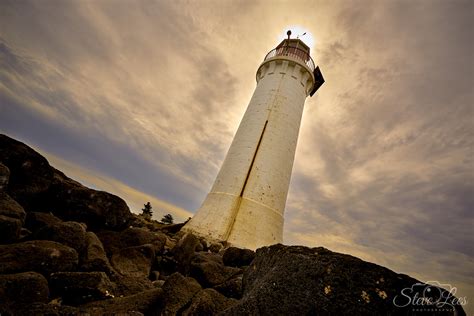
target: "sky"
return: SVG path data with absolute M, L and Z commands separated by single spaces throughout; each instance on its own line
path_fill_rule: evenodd
M 284 243 L 323 247 L 350 254 L 426 281 L 434 280 L 458 288 L 457 294 L 473 302 L 464 308 L 474 313 L 474 146 L 474 62 L 474 2 L 466 0 L 306 1 L 225 1 L 71 0 L 15 1 L 1 0 L 0 5 L 0 132 L 25 142 L 46 156 L 52 165 L 88 186 L 119 194 L 136 213 L 149 200 L 157 217 L 170 212 L 179 220 L 186 219 L 197 210 L 212 185 L 256 85 L 255 73 L 264 56 L 280 42 L 289 28 L 296 34 L 308 33 L 300 38 L 311 45 L 311 55 L 327 80 L 315 96 L 306 100 L 285 214 Z

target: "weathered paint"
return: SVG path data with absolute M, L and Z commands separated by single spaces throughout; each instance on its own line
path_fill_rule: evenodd
M 314 83 L 314 77 L 303 61 L 286 56 L 277 56 L 263 61 L 257 72 L 257 86 L 213 186 L 200 208 L 192 219 L 182 229 L 186 231 L 191 231 L 201 236 L 216 240 L 225 240 L 234 245 L 252 249 L 282 242 L 283 228 L 283 217 L 293 164 L 300 124 L 305 100 Z

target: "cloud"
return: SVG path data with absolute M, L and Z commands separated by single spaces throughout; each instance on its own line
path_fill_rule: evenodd
M 169 17 L 176 14 L 176 6 L 157 3 L 131 9 L 119 4 L 114 10 L 113 17 L 107 7 L 91 7 L 90 3 L 76 2 L 50 7 L 32 5 L 22 9 L 35 17 L 27 23 L 34 26 L 31 31 L 23 29 L 26 15 L 10 14 L 6 30 L 16 25 L 15 32 L 24 33 L 37 47 L 32 47 L 21 39 L 22 53 L 14 44 L 18 39 L 2 40 L 2 60 L 6 67 L 2 70 L 3 96 L 11 101 L 1 106 L 11 110 L 4 119 L 7 126 L 20 113 L 12 113 L 11 108 L 16 107 L 25 112 L 30 112 L 31 124 L 24 123 L 23 133 L 30 136 L 39 120 L 74 134 L 75 143 L 89 142 L 86 149 L 98 162 L 88 161 L 97 169 L 104 169 L 105 160 L 113 158 L 122 169 L 110 173 L 123 180 L 138 182 L 139 174 L 130 174 L 130 167 L 123 168 L 126 163 L 148 165 L 150 169 L 176 177 L 182 188 L 174 187 L 175 191 L 183 191 L 194 196 L 184 198 L 194 203 L 180 201 L 186 208 L 195 207 L 210 186 L 219 164 L 216 152 L 222 157 L 233 134 L 226 122 L 227 112 L 217 110 L 226 106 L 232 98 L 236 80 L 225 61 L 206 43 L 207 35 L 202 33 L 198 39 L 190 30 L 194 30 L 191 20 L 183 19 L 172 25 Z M 101 160 L 100 153 L 107 142 L 117 145 L 119 153 L 112 156 L 110 148 Z M 152 11 L 159 11 L 162 20 L 141 19 Z M 46 23 L 50 10 L 59 14 Z M 131 19 L 126 26 L 116 17 Z M 142 32 L 131 36 L 130 28 L 138 29 Z M 67 23 L 58 11 L 66 10 Z M 166 182 L 166 178 L 157 177 L 156 182 Z M 62 150 L 56 147 L 47 149 L 53 152 Z M 76 156 L 76 163 L 86 164 Z M 195 82 L 207 83 L 198 87 Z M 177 195 L 166 190 L 166 195 Z M 39 138 L 33 142 L 45 142 Z M 157 37 L 157 42 L 148 40 Z
M 411 11 L 404 2 L 378 4 L 369 12 L 361 7 L 353 9 L 347 8 L 338 15 L 342 29 L 338 29 L 335 36 L 317 51 L 322 65 L 328 62 L 329 68 L 322 68 L 327 82 L 321 89 L 314 108 L 308 108 L 312 102 L 307 102 L 285 219 L 285 242 L 317 246 L 323 245 L 331 249 L 349 253 L 423 279 L 442 278 L 462 288 L 460 295 L 473 296 L 474 290 L 468 281 L 473 279 L 472 271 L 466 267 L 473 262 L 473 236 L 470 231 L 474 224 L 472 210 L 474 205 L 472 173 L 473 167 L 472 100 L 473 65 L 468 61 L 474 52 L 469 39 L 469 19 L 460 2 L 456 5 L 437 3 L 428 9 L 416 3 Z
M 160 220 L 164 214 L 171 213 L 177 222 L 183 222 L 193 215 L 192 213 L 173 204 L 132 188 L 119 181 L 96 172 L 92 172 L 79 166 L 48 153 L 41 153 L 47 158 L 51 165 L 60 170 L 68 170 L 68 176 L 76 180 L 89 187 L 106 191 L 121 197 L 125 197 L 128 204 L 132 212 L 139 214 L 145 203 L 150 201 L 153 209 L 153 219 Z

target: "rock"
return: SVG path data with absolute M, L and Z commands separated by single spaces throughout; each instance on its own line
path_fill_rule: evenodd
M 19 221 L 23 224 L 25 220 L 26 214 L 22 206 L 9 196 L 6 192 L 2 191 L 0 191 L 0 215 L 2 215 L 16 219 L 21 220 Z
M 6 216 L 2 215 L 0 215 L 0 243 L 8 243 L 17 241 L 19 238 L 22 225 L 20 220 Z
M 150 280 L 155 281 L 160 279 L 160 272 L 158 271 L 151 271 L 150 276 Z
M 46 276 L 53 272 L 66 271 L 72 271 L 76 269 L 78 264 L 78 254 L 74 249 L 53 241 L 39 240 L 25 242 L 6 245 L 0 245 L 0 274 L 33 271 L 38 272 Z
M 166 242 L 166 235 L 160 233 L 152 232 L 148 230 L 143 228 L 134 227 L 130 227 L 120 232 L 120 237 L 121 243 L 123 248 L 128 247 L 138 246 L 146 244 L 152 244 L 155 253 L 160 253 L 163 249 Z
M 204 289 L 199 292 L 194 296 L 190 305 L 181 315 L 186 316 L 213 315 L 223 311 L 238 302 L 234 299 L 229 299 L 213 289 Z
M 234 247 L 230 247 L 225 250 L 225 251 L 223 255 L 223 261 L 225 265 L 230 266 L 236 267 L 247 266 L 251 263 L 255 256 L 255 252 L 249 249 L 242 249 Z
M 167 236 L 166 239 L 165 245 L 164 249 L 166 250 L 170 250 L 174 248 L 176 245 L 177 241 L 173 239 L 172 239 Z
M 9 168 L 10 174 L 7 192 L 15 200 L 28 212 L 33 211 L 51 211 L 64 220 L 71 221 L 84 222 L 92 229 L 108 228 L 113 229 L 121 229 L 127 226 L 128 221 L 132 218 L 131 212 L 125 202 L 120 198 L 109 193 L 90 189 L 67 177 L 61 172 L 50 166 L 47 160 L 28 146 L 4 135 L 0 135 L 0 163 Z
M 161 231 L 167 234 L 175 234 L 179 232 L 184 225 L 186 223 L 177 223 L 179 224 L 174 224 L 164 225 L 161 227 L 160 228 Z
M 114 254 L 111 259 L 111 263 L 114 268 L 122 275 L 134 277 L 148 277 L 151 271 L 151 267 L 155 259 L 155 255 L 152 244 L 142 245 L 143 246 L 131 247 L 125 248 Z
M 101 230 L 96 232 L 95 233 L 97 237 L 98 237 L 101 242 L 108 257 L 111 257 L 114 252 L 117 252 L 122 249 L 127 247 L 122 245 L 122 241 L 120 237 L 120 232 L 116 231 L 106 230 Z M 130 245 L 133 246 L 138 246 L 136 245 Z
M 167 281 L 163 280 L 156 280 L 151 283 L 156 287 L 160 287 L 161 288 L 164 284 Z
M 198 256 L 192 261 L 191 266 L 190 275 L 198 280 L 200 284 L 204 287 L 212 287 L 223 283 L 241 272 L 242 270 L 237 268 L 229 267 L 223 265 L 222 261 L 216 259 L 212 256 L 207 256 L 202 254 Z
M 20 241 L 26 241 L 26 239 L 30 237 L 32 233 L 31 231 L 23 227 L 20 229 L 20 233 L 19 237 Z
M 147 278 L 143 277 L 124 276 L 117 274 L 112 274 L 111 279 L 115 284 L 115 292 L 116 296 L 127 296 L 155 288 L 153 282 Z
M 10 172 L 9 168 L 0 162 L 0 191 L 6 190 L 7 188 L 8 183 L 10 174 Z
M 139 313 L 146 315 L 160 315 L 159 310 L 163 297 L 163 290 L 159 288 L 155 288 L 150 290 L 145 291 L 126 297 L 116 297 L 111 299 L 89 303 L 81 306 L 81 310 L 92 315 L 141 315 Z
M 85 248 L 80 258 L 80 270 L 85 271 L 101 271 L 110 274 L 112 269 L 102 244 L 98 237 L 92 232 L 86 232 L 85 243 Z
M 83 304 L 87 302 L 105 299 L 113 297 L 113 286 L 106 274 L 103 272 L 60 272 L 51 274 L 49 282 L 52 297 L 61 297 L 63 302 L 68 305 L 76 305 Z
M 48 283 L 45 277 L 35 272 L 26 272 L 22 273 L 4 275 L 0 275 L 0 314 L 14 314 L 15 310 L 20 306 L 37 302 L 41 302 L 45 303 L 48 302 L 49 291 L 48 287 Z
M 25 307 L 12 313 L 14 315 L 56 315 L 60 316 L 71 315 L 88 315 L 92 316 L 115 315 L 137 316 L 142 315 L 160 315 L 159 307 L 163 296 L 163 289 L 156 288 L 125 297 L 117 297 L 109 299 L 87 303 L 83 305 L 75 307 L 66 305 L 52 304 L 36 303 Z
M 204 249 L 202 242 L 201 244 L 201 241 L 199 241 L 196 246 L 195 249 L 196 252 L 200 252 L 205 250 Z
M 49 303 L 50 304 L 42 303 L 35 303 L 26 305 L 15 309 L 10 315 L 36 315 L 47 316 L 86 315 L 96 316 L 104 314 L 95 314 L 89 313 L 84 309 L 82 310 L 76 307 L 69 306 Z
M 54 177 L 47 195 L 44 199 L 43 204 L 53 211 L 54 214 L 64 220 L 82 222 L 86 223 L 91 230 L 96 230 L 104 228 L 113 229 L 121 229 L 127 226 L 128 221 L 132 218 L 131 212 L 125 202 L 120 198 L 112 194 L 106 192 L 90 189 L 67 177 L 61 172 L 53 168 L 54 170 Z
M 48 240 L 55 241 L 75 249 L 79 254 L 84 249 L 86 241 L 86 231 L 83 225 L 79 223 L 75 222 L 60 222 L 62 223 L 53 224 L 49 226 L 45 226 L 39 229 L 34 235 L 34 239 L 44 240 Z
M 208 240 L 204 238 L 201 238 L 201 243 L 203 250 L 201 251 L 206 251 L 204 252 L 210 251 L 209 248 L 210 247 L 212 243 Z
M 25 222 L 25 227 L 34 232 L 46 226 L 51 226 L 62 223 L 62 220 L 55 216 L 51 213 L 37 212 L 28 212 Z
M 232 298 L 238 299 L 242 298 L 242 292 L 243 294 L 242 285 L 242 281 L 243 275 L 239 275 L 223 283 L 214 287 L 215 290 L 227 297 Z
M 143 228 L 130 227 L 120 232 L 106 230 L 98 231 L 97 235 L 102 242 L 108 256 L 112 256 L 112 254 L 125 248 L 139 246 L 146 244 L 152 244 L 155 253 L 161 253 L 166 242 L 166 235 L 158 232 L 158 233 L 151 232 Z
M 279 244 L 268 247 L 263 247 L 257 250 L 255 258 L 249 268 L 245 270 L 243 281 L 244 297 L 224 313 L 228 315 L 256 314 L 271 315 L 311 315 L 315 314 L 338 315 L 411 315 L 413 306 L 409 305 L 403 308 L 393 304 L 396 296 L 402 299 L 401 291 L 405 288 L 411 289 L 413 285 L 420 282 L 405 275 L 399 274 L 377 265 L 363 261 L 351 256 L 332 252 L 323 248 L 310 248 L 299 246 L 286 246 Z M 458 315 L 465 315 L 461 308 L 458 304 Z M 452 315 L 453 311 L 437 314 Z M 433 304 L 430 308 L 439 309 Z M 420 290 L 426 288 L 420 285 Z
M 163 278 L 172 274 L 177 271 L 178 267 L 178 263 L 177 262 L 173 257 L 165 256 L 157 256 L 155 261 L 156 265 L 156 268 L 159 270 L 160 274 L 160 278 Z
M 196 247 L 200 244 L 199 240 L 196 236 L 191 233 L 185 233 L 182 237 L 171 251 L 174 257 L 177 262 L 179 267 L 178 271 L 185 275 L 189 274 L 191 260 L 194 256 Z
M 214 253 L 219 253 L 222 248 L 223 250 L 223 245 L 220 243 L 211 243 L 211 244 L 208 249 L 210 249 L 208 250 Z
M 0 134 L 0 162 L 8 168 L 10 172 L 9 181 L 7 191 L 10 195 L 28 211 L 32 210 L 41 198 L 42 193 L 44 193 L 48 190 L 53 178 L 53 172 L 47 160 L 35 151 L 26 145 L 7 136 Z
M 201 287 L 195 279 L 189 277 L 185 277 L 178 272 L 169 276 L 162 288 L 164 292 L 164 297 L 162 307 L 162 311 L 161 315 L 175 315 L 184 307 L 190 302 L 194 295 L 202 289 Z
M 4 191 L 0 191 L 0 243 L 9 243 L 17 241 L 21 237 L 20 235 L 21 229 L 25 219 L 26 214 L 22 206 L 14 200 Z

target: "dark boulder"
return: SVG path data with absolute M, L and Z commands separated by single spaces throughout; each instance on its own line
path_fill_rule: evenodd
M 51 213 L 39 212 L 28 212 L 25 222 L 25 227 L 30 230 L 30 231 L 35 232 L 42 228 L 46 226 L 51 226 L 62 223 L 62 220 L 55 216 Z
M 34 235 L 34 239 L 43 240 L 48 240 L 55 241 L 75 249 L 78 253 L 82 252 L 85 246 L 86 240 L 86 230 L 83 224 L 75 222 L 63 222 L 54 224 L 40 228 Z
M 21 205 L 14 200 L 4 191 L 0 191 L 0 243 L 8 243 L 17 241 L 20 237 L 20 233 L 26 214 L 24 210 Z
M 211 243 L 209 247 L 208 246 L 208 250 L 212 252 L 213 253 L 219 253 L 224 247 L 224 245 L 220 243 Z
M 191 233 L 185 233 L 182 237 L 176 244 L 171 251 L 179 267 L 178 271 L 186 276 L 189 273 L 191 261 L 195 254 L 196 246 L 200 245 L 200 241 L 196 236 Z
M 103 191 L 99 191 L 88 188 L 67 177 L 61 172 L 53 168 L 54 170 L 54 177 L 50 187 L 43 201 L 43 208 L 48 208 L 57 216 L 64 220 L 82 222 L 86 223 L 91 230 L 96 230 L 104 228 L 111 229 L 123 229 L 132 217 L 131 213 L 124 200 L 112 194 Z
M 10 172 L 9 168 L 0 162 L 0 191 L 6 190 L 8 184 L 10 173 Z
M 178 272 L 179 266 L 177 262 L 173 257 L 164 255 L 162 256 L 157 256 L 155 261 L 154 268 L 160 272 L 160 276 L 163 277 L 168 276 L 176 272 Z
M 82 313 L 86 313 L 92 315 L 142 315 L 140 314 L 149 315 L 160 315 L 159 309 L 163 298 L 163 290 L 159 288 L 156 288 L 125 297 L 116 297 L 111 299 L 84 304 L 80 308 Z
M 49 189 L 53 178 L 53 171 L 47 160 L 38 153 L 26 145 L 7 136 L 0 134 L 0 162 L 8 168 L 10 172 L 9 183 L 8 181 L 7 192 L 28 211 L 32 210 L 41 198 L 43 194 Z
M 167 234 L 174 234 L 178 233 L 185 224 L 186 223 L 179 223 L 175 224 L 172 224 L 164 225 L 159 228 L 159 230 Z
M 81 315 L 100 316 L 125 315 L 129 316 L 152 315 L 160 315 L 159 309 L 164 292 L 160 289 L 152 289 L 132 295 L 124 297 L 117 297 L 109 299 L 91 302 L 78 306 L 72 306 L 55 304 L 35 303 L 16 310 L 10 315 L 45 315 L 52 316 Z
M 11 313 L 6 315 L 23 315 L 27 316 L 31 315 L 40 316 L 76 316 L 80 315 L 89 316 L 103 316 L 105 313 L 97 314 L 90 313 L 84 309 L 82 310 L 77 307 L 70 306 L 66 305 L 62 305 L 54 303 L 34 303 L 15 308 Z
M 122 199 L 110 193 L 90 189 L 67 177 L 61 172 L 50 166 L 47 160 L 31 148 L 7 136 L 0 134 L 0 162 L 9 169 L 10 173 L 7 192 L 15 200 L 28 212 L 33 211 L 50 211 L 63 220 L 71 221 L 84 222 L 92 229 L 106 228 L 111 229 L 123 229 L 132 217 L 130 210 Z
M 22 225 L 20 220 L 6 216 L 2 215 L 0 215 L 0 243 L 8 243 L 17 241 L 20 237 L 20 234 Z
M 223 261 L 225 265 L 230 266 L 236 267 L 247 266 L 251 263 L 255 256 L 255 252 L 249 249 L 242 249 L 234 247 L 229 247 L 224 251 L 223 256 Z
M 227 297 L 232 298 L 239 299 L 241 298 L 243 293 L 242 286 L 242 281 L 243 275 L 238 275 L 228 280 L 221 284 L 214 287 L 215 290 Z
M 108 230 L 100 230 L 96 232 L 95 233 L 98 238 L 99 238 L 108 257 L 111 257 L 113 253 L 117 252 L 120 250 L 130 246 L 123 246 L 122 241 L 120 237 L 120 232 L 116 231 Z M 129 245 L 132 246 L 138 246 L 136 245 Z
M 114 254 L 111 259 L 111 263 L 115 270 L 122 275 L 126 276 L 135 277 L 148 277 L 151 271 L 151 268 L 155 258 L 155 253 L 152 245 L 147 244 L 141 246 L 125 248 Z
M 150 276 L 149 275 L 150 280 L 155 281 L 160 279 L 160 272 L 158 271 L 151 271 Z
M 181 315 L 186 316 L 214 315 L 218 313 L 223 311 L 233 305 L 237 302 L 235 299 L 231 299 L 226 297 L 213 289 L 204 289 L 199 292 L 194 296 L 190 305 Z
M 80 271 L 101 271 L 110 274 L 112 269 L 102 244 L 98 237 L 92 232 L 86 232 L 85 243 L 85 247 L 83 251 L 80 256 Z
M 15 314 L 15 311 L 21 306 L 38 302 L 42 302 L 44 303 L 48 301 L 49 294 L 48 283 L 46 279 L 43 275 L 33 272 L 25 272 L 14 274 L 0 275 L 0 314 Z
M 25 241 L 29 240 L 30 235 L 31 237 L 32 232 L 26 228 L 22 227 L 20 230 L 19 239 L 19 241 Z
M 189 277 L 185 277 L 178 272 L 169 276 L 166 281 L 162 287 L 164 293 L 164 297 L 163 302 L 161 307 L 162 311 L 161 315 L 175 315 L 179 312 L 189 303 L 196 293 L 202 289 L 198 282 L 194 279 Z
M 201 262 L 213 261 L 221 265 L 223 265 L 223 263 L 222 256 L 216 253 L 208 252 L 197 252 L 193 258 L 193 261 L 194 263 Z
M 159 232 L 152 232 L 146 229 L 135 227 L 131 227 L 119 232 L 108 230 L 103 230 L 96 232 L 103 245 L 109 258 L 114 253 L 119 251 L 125 248 L 139 246 L 146 244 L 151 244 L 156 254 L 157 253 L 161 253 L 166 242 L 166 236 Z
M 8 216 L 9 217 L 20 220 L 21 223 L 23 224 L 25 220 L 26 214 L 22 206 L 9 196 L 6 192 L 2 191 L 0 191 L 0 215 Z
M 78 264 L 78 254 L 74 249 L 53 241 L 39 240 L 25 242 L 6 245 L 0 245 L 0 274 L 5 273 L 11 273 L 33 271 L 38 272 L 46 276 L 53 272 L 66 271 L 72 271 L 76 269 Z
M 212 254 L 205 255 L 201 253 L 197 256 L 193 260 L 191 264 L 190 275 L 196 279 L 204 287 L 212 287 L 221 284 L 230 279 L 234 276 L 242 272 L 242 270 L 238 268 L 224 266 L 221 259 L 219 257 L 221 256 L 216 255 L 212 256 Z M 216 259 L 217 256 L 220 260 Z
M 113 286 L 106 274 L 103 272 L 60 272 L 51 274 L 49 281 L 52 297 L 61 297 L 62 301 L 63 302 L 68 305 L 77 305 L 92 301 L 107 299 L 113 297 Z
M 164 251 L 169 252 L 176 246 L 177 241 L 179 241 L 179 239 L 177 239 L 171 238 L 167 236 L 166 239 L 164 249 Z
M 116 296 L 128 296 L 155 288 L 154 284 L 149 278 L 145 277 L 124 276 L 117 273 L 113 273 L 110 278 L 115 284 L 115 292 Z
M 147 229 L 135 227 L 130 227 L 120 232 L 120 237 L 123 245 L 126 245 L 126 247 L 138 246 L 146 244 L 152 244 L 153 248 L 156 253 L 160 253 L 163 249 L 166 242 L 166 235 L 160 232 L 152 232 Z
M 411 315 L 414 306 L 398 307 L 394 304 L 394 299 L 403 299 L 401 290 L 406 289 L 416 289 L 417 293 L 425 288 L 422 283 L 405 275 L 399 274 L 380 266 L 359 259 L 351 256 L 332 252 L 324 248 L 310 248 L 299 246 L 286 246 L 280 244 L 258 249 L 254 260 L 249 268 L 245 270 L 243 281 L 244 294 L 242 299 L 226 311 L 226 315 L 258 314 L 265 315 L 381 315 Z M 453 315 L 452 311 L 442 311 L 442 308 L 431 305 L 429 309 L 440 310 L 435 315 Z M 458 315 L 466 315 L 458 305 Z

